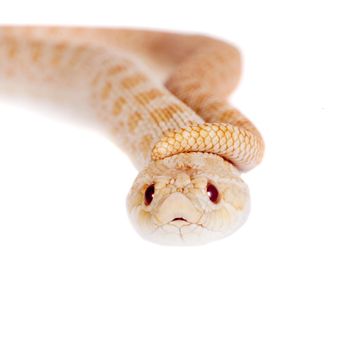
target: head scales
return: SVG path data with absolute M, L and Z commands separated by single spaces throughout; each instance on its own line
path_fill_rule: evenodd
M 236 167 L 218 155 L 196 152 L 178 154 L 159 160 L 153 160 L 137 177 L 130 191 L 127 201 L 128 212 L 132 222 L 139 233 L 146 239 L 160 244 L 177 245 L 195 245 L 202 244 L 225 237 L 233 232 L 245 222 L 249 212 L 249 192 L 247 186 L 240 178 L 240 173 Z M 211 199 L 208 190 L 208 184 L 214 185 L 218 192 L 218 199 L 214 203 Z M 151 202 L 145 200 L 145 193 L 150 185 L 154 185 L 154 192 Z

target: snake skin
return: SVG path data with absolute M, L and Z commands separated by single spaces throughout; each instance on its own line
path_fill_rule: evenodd
M 44 86 L 45 90 L 58 91 L 69 96 L 75 96 L 80 103 L 86 105 L 109 130 L 113 137 L 141 172 L 135 181 L 128 198 L 129 214 L 136 228 L 145 238 L 159 243 L 172 244 L 201 244 L 230 234 L 245 221 L 249 207 L 249 194 L 246 186 L 240 178 L 240 172 L 252 169 L 262 160 L 264 145 L 261 135 L 253 124 L 235 108 L 227 104 L 227 97 L 238 83 L 240 72 L 240 56 L 238 50 L 227 43 L 204 36 L 123 29 L 47 27 L 0 27 L 0 79 L 30 86 Z M 214 183 L 220 191 L 220 202 L 214 204 L 208 201 L 208 183 Z M 151 205 L 146 205 L 143 198 L 147 187 L 153 184 L 156 190 Z

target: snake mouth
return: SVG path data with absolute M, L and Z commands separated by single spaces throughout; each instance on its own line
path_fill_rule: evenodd
M 170 221 L 169 224 L 178 228 L 183 228 L 181 227 L 187 226 L 192 224 L 193 223 L 189 221 L 183 217 L 176 217 Z
M 177 217 L 172 220 L 171 221 L 171 222 L 180 221 L 188 222 L 185 218 L 181 217 Z

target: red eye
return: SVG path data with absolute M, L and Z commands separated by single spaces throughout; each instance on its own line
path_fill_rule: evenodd
M 212 202 L 216 204 L 219 200 L 219 192 L 217 188 L 212 184 L 208 183 L 207 188 L 207 192 L 208 196 L 211 201 Z
M 154 196 L 155 188 L 154 184 L 153 184 L 149 186 L 148 186 L 146 190 L 144 195 L 144 199 L 145 205 L 150 205 L 152 201 Z

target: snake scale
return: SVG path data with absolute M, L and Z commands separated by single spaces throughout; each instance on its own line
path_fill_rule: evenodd
M 207 36 L 127 29 L 63 27 L 0 26 L 0 79 L 17 83 L 38 84 L 48 90 L 58 90 L 67 94 L 76 96 L 81 104 L 85 104 L 110 131 L 112 135 L 140 171 L 133 184 L 127 199 L 128 213 L 135 228 L 145 239 L 162 244 L 183 245 L 202 244 L 227 236 L 244 223 L 249 211 L 250 200 L 248 188 L 241 178 L 241 173 L 255 167 L 262 159 L 264 148 L 262 137 L 250 120 L 227 102 L 228 96 L 238 83 L 241 67 L 239 50 L 227 43 Z

